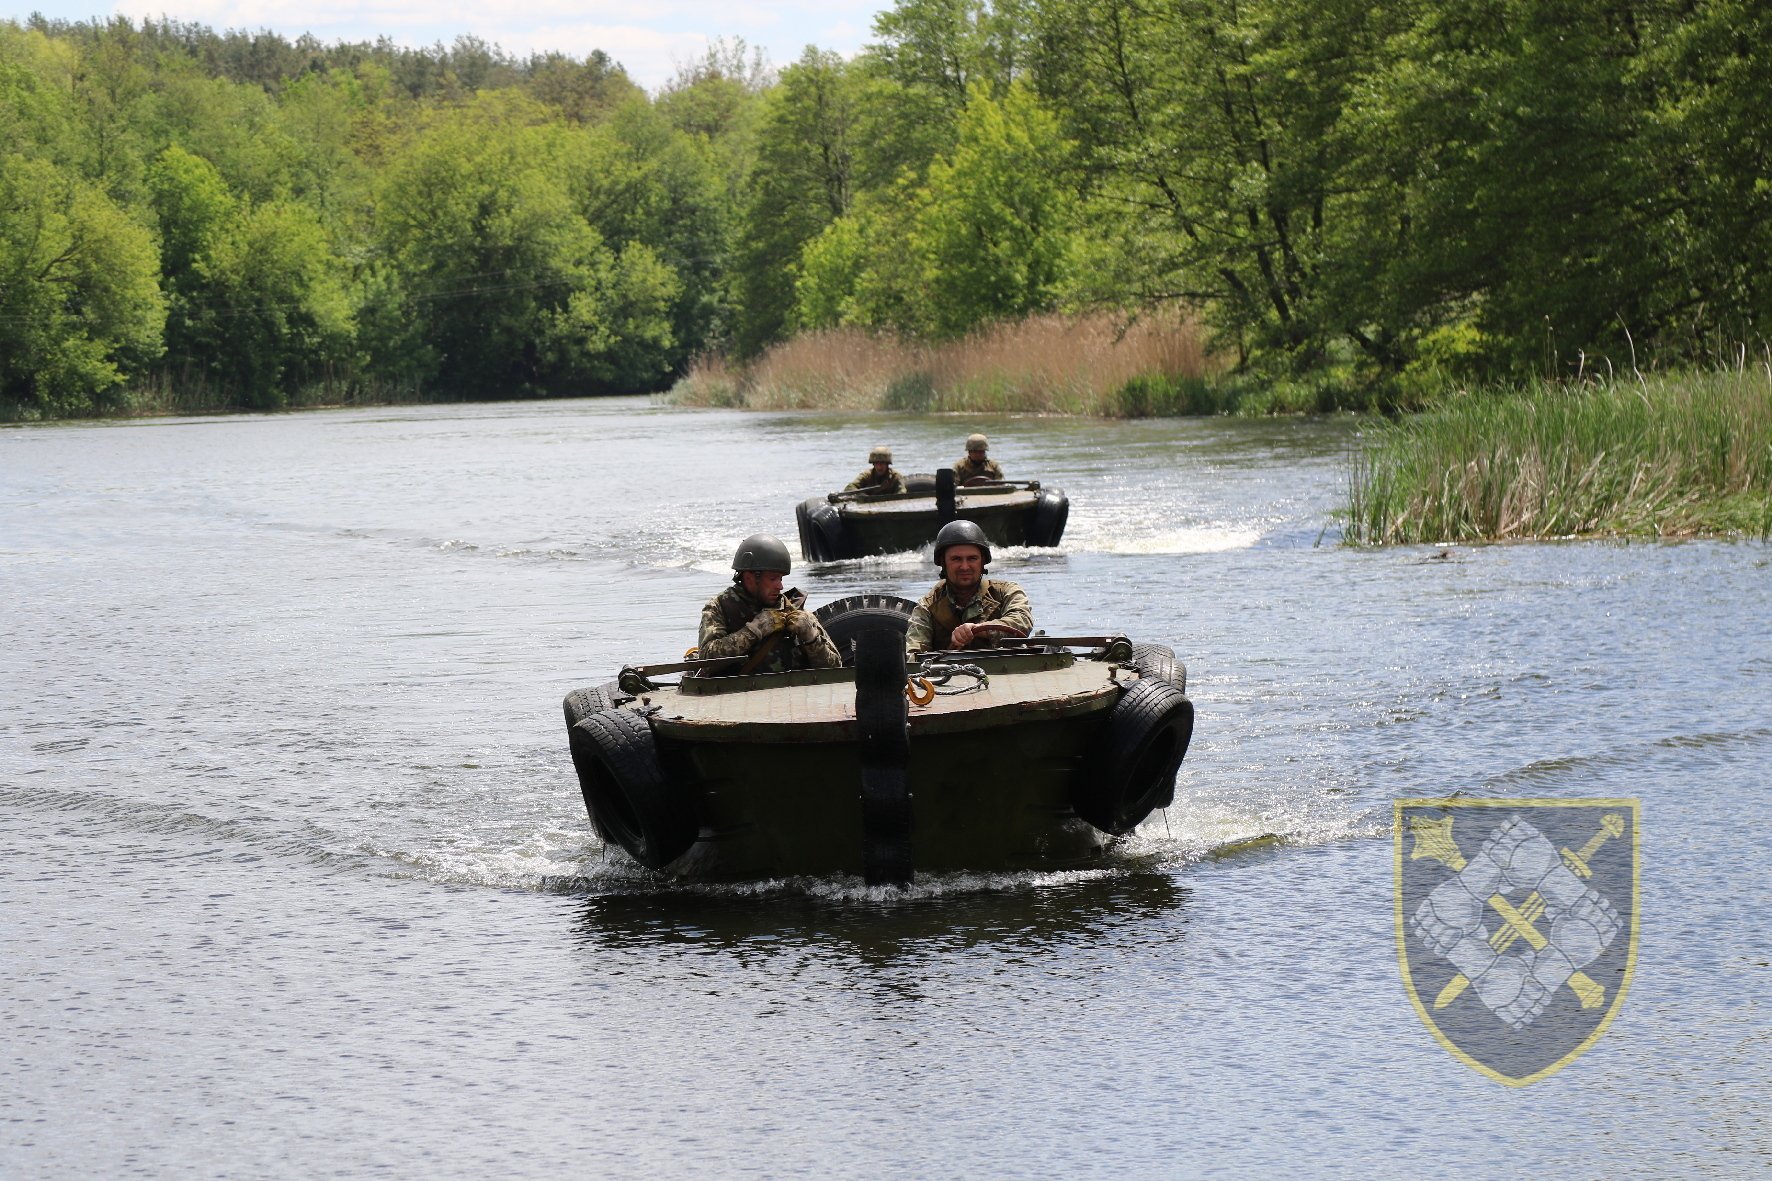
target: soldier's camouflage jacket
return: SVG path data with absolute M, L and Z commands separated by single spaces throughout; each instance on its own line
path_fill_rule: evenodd
M 946 579 L 939 580 L 914 608 L 910 618 L 906 638 L 906 654 L 948 649 L 953 630 L 962 623 L 998 621 L 1012 625 L 1025 634 L 1032 633 L 1033 623 L 1030 600 L 1020 586 L 1012 582 L 987 578 L 982 581 L 979 591 L 964 608 L 957 605 L 949 592 Z
M 907 490 L 902 475 L 896 468 L 889 468 L 885 476 L 875 477 L 871 466 L 846 485 L 843 491 L 852 491 L 865 490 L 881 494 L 901 493 Z
M 784 632 L 759 640 L 743 630 L 767 605 L 752 596 L 741 583 L 735 583 L 704 605 L 699 632 L 697 658 L 706 659 L 750 654 L 757 644 L 775 640 L 771 653 L 752 672 L 780 672 L 795 668 L 834 667 L 840 664 L 839 653 L 821 626 L 814 620 L 818 630 L 815 642 L 802 644 Z M 739 671 L 735 665 L 715 673 Z
M 970 480 L 981 477 L 999 481 L 1004 479 L 1002 470 L 996 461 L 987 458 L 982 463 L 974 464 L 968 456 L 954 463 L 952 469 L 954 471 L 957 484 L 963 484 Z

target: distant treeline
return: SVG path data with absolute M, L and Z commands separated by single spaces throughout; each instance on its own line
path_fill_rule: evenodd
M 178 22 L 0 22 L 0 417 L 396 398 L 479 398 L 660 389 L 701 355 L 753 359 L 798 333 L 853 328 L 935 343 L 1034 315 L 1186 309 L 1240 375 L 1321 375 L 1405 401 L 1440 385 L 1707 361 L 1764 339 L 1772 322 L 1772 6 L 1757 0 L 1475 0 L 1447 5 L 1385 0 L 903 0 L 876 20 L 874 45 L 851 61 L 813 48 L 780 71 L 724 42 L 650 96 L 605 55 L 513 57 L 470 37 L 425 49 L 211 30 Z

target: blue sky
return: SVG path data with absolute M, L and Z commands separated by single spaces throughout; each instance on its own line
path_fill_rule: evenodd
M 849 56 L 870 40 L 874 15 L 891 6 L 890 0 L 738 0 L 722 4 L 673 0 L 405 0 L 67 0 L 5 0 L 0 12 L 19 20 L 35 11 L 54 19 L 82 20 L 119 14 L 137 18 L 164 15 L 217 29 L 271 30 L 293 38 L 307 31 L 325 42 L 373 40 L 384 34 L 401 44 L 424 46 L 469 32 L 518 56 L 551 49 L 580 57 L 600 48 L 625 66 L 633 80 L 652 91 L 668 80 L 680 64 L 698 59 L 713 39 L 738 37 L 763 51 L 776 67 L 795 61 L 808 43 Z

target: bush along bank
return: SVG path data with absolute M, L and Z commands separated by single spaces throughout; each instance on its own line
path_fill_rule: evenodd
M 1353 459 L 1344 540 L 1357 544 L 1422 543 L 1599 536 L 1603 537 L 1772 536 L 1772 363 L 1753 368 L 1652 375 L 1577 383 L 1539 383 L 1502 390 L 1453 394 L 1424 414 L 1376 425 Z

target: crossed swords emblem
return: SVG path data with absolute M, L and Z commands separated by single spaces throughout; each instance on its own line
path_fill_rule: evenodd
M 1487 939 L 1491 948 L 1499 954 L 1523 937 L 1534 950 L 1542 950 L 1550 941 L 1535 925 L 1545 912 L 1546 901 L 1536 889 L 1517 908 L 1498 892 L 1491 894 L 1486 903 L 1502 919 L 1502 925 Z M 1425 858 L 1439 862 L 1458 874 L 1468 865 L 1453 837 L 1453 818 L 1449 815 L 1440 821 L 1411 816 L 1408 826 L 1416 841 L 1410 860 Z M 1602 820 L 1600 828 L 1577 852 L 1564 847 L 1559 852 L 1561 862 L 1582 881 L 1592 878 L 1591 860 L 1607 840 L 1624 835 L 1625 827 L 1622 813 L 1608 813 Z M 1585 1010 L 1603 1005 L 1606 989 L 1582 971 L 1574 971 L 1565 982 Z M 1458 998 L 1472 982 L 1460 972 L 1438 993 L 1432 1008 L 1441 1010 Z

